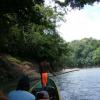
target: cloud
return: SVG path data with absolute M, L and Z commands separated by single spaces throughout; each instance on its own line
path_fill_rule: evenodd
M 65 0 L 58 0 L 61 2 L 65 2 Z
M 67 21 L 61 25 L 61 26 L 58 30 L 61 34 L 61 36 L 65 39 L 63 40 L 70 41 L 75 40 L 79 39 L 77 40 L 87 37 L 87 38 L 92 37 L 98 39 L 100 39 L 100 28 L 99 30 L 100 22 L 100 4 L 96 4 L 93 6 L 85 6 L 85 8 L 81 10 L 76 10 L 76 9 L 69 12 L 68 13 L 65 17 Z

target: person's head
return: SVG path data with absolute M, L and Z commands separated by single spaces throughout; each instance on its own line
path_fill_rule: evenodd
M 19 80 L 16 90 L 23 90 L 28 91 L 30 87 L 30 84 L 29 77 L 25 75 Z
M 39 91 L 41 92 L 37 93 L 37 100 L 50 100 L 49 97 L 49 95 L 47 91 Z

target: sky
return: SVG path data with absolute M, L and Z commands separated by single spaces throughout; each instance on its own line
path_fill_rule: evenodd
M 79 40 L 84 38 L 88 38 L 93 37 L 91 38 L 99 39 L 100 41 L 100 3 L 94 3 L 93 6 L 87 5 L 82 9 L 80 10 L 76 9 L 69 11 L 67 11 L 67 13 L 64 18 L 66 19 L 66 22 L 60 23 L 62 25 L 56 29 L 59 31 L 59 32 L 61 36 L 61 38 L 62 36 L 64 40 L 68 42 L 75 40 Z M 52 4 L 52 0 L 47 0 L 47 3 L 45 3 L 49 5 L 50 4 L 54 5 Z M 63 2 L 65 0 L 59 0 Z
M 66 22 L 60 24 L 62 25 L 58 28 L 56 29 L 60 32 L 61 38 L 62 36 L 64 40 L 68 42 L 75 40 L 79 40 L 84 38 L 88 38 L 93 37 L 91 38 L 99 39 L 100 41 L 100 3 L 96 4 L 98 3 L 94 3 L 94 5 L 92 6 L 86 5 L 83 9 L 79 10 L 78 9 L 72 10 L 68 12 L 67 11 L 67 15 L 65 15 Z

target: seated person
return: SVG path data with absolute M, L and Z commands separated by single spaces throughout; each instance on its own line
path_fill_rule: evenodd
M 18 85 L 16 90 L 12 91 L 8 94 L 8 100 L 36 100 L 35 97 L 35 96 L 28 92 L 28 91 L 30 87 L 29 80 L 28 76 L 23 76 L 19 81 Z
M 50 100 L 50 99 L 49 95 L 47 91 L 41 91 L 37 93 L 37 97 L 36 100 Z

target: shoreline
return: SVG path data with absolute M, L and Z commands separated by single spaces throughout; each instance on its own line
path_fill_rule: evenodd
M 74 68 L 70 69 L 66 69 L 59 72 L 55 72 L 56 76 L 59 75 L 71 72 L 77 71 L 81 70 L 78 68 Z
M 57 76 L 60 75 L 71 72 L 78 71 L 81 69 L 79 68 L 71 68 L 73 69 L 69 68 L 58 72 L 54 72 L 54 76 L 52 73 L 49 73 L 49 77 Z M 35 71 L 34 75 L 30 75 L 32 76 L 30 77 L 33 78 L 31 77 L 35 76 L 35 79 L 37 79 L 41 77 L 39 73 Z

